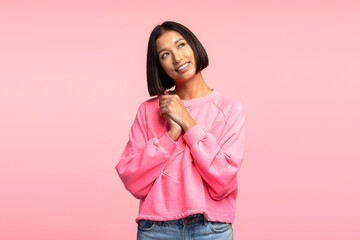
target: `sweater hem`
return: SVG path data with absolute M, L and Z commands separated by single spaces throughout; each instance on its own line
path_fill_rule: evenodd
M 210 214 L 207 211 L 203 210 L 191 210 L 180 213 L 171 215 L 163 216 L 154 215 L 150 215 L 140 214 L 135 220 L 137 224 L 139 220 L 164 221 L 166 221 L 177 220 L 193 214 L 204 214 L 205 218 L 209 221 L 216 222 L 233 223 L 235 217 L 233 216 L 222 216 Z

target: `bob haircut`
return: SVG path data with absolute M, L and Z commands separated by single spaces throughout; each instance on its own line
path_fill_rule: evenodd
M 147 82 L 149 95 L 152 96 L 164 94 L 167 89 L 172 88 L 175 84 L 174 80 L 167 75 L 163 70 L 160 64 L 159 58 L 158 54 L 156 50 L 156 40 L 163 34 L 167 31 L 175 31 L 182 35 L 187 42 L 193 50 L 196 63 L 196 73 L 201 71 L 208 66 L 209 63 L 208 56 L 203 46 L 195 35 L 187 28 L 181 24 L 176 22 L 170 21 L 166 21 L 161 24 L 156 26 L 151 33 L 148 44 L 147 57 Z

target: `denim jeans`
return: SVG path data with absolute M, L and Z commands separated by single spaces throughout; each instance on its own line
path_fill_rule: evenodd
M 207 221 L 203 214 L 194 214 L 181 219 L 176 220 L 164 221 L 138 220 L 137 240 L 206 240 L 233 240 L 233 233 L 232 224 L 230 223 L 215 222 Z

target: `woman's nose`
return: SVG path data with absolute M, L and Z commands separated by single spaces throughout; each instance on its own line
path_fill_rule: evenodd
M 177 63 L 181 61 L 182 60 L 182 56 L 181 52 L 175 51 L 173 53 L 173 57 L 174 63 Z

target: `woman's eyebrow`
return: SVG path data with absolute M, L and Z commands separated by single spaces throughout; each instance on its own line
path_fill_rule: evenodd
M 174 43 L 175 44 L 176 44 L 180 41 L 185 39 L 182 38 L 177 39 Z M 167 49 L 165 48 L 160 50 L 159 49 L 158 54 L 159 54 L 163 51 L 164 51 Z

